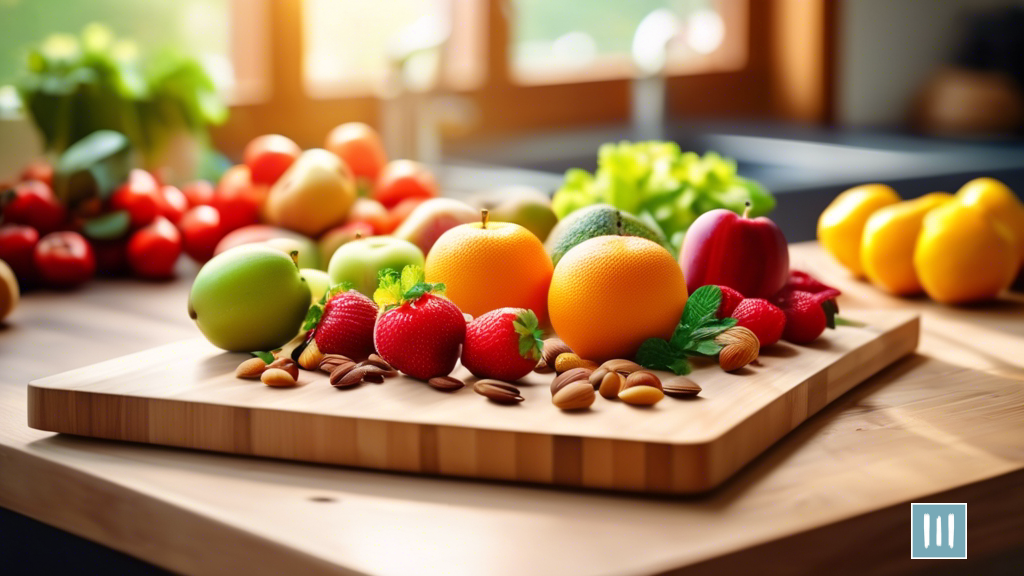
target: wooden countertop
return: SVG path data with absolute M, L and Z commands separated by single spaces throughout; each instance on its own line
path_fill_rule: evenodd
M 843 309 L 911 307 L 923 314 L 920 352 L 883 371 L 814 416 L 714 493 L 700 498 L 656 498 L 398 475 L 107 442 L 40 432 L 26 427 L 25 384 L 30 380 L 197 334 L 184 311 L 190 271 L 173 284 L 147 284 L 129 280 L 96 282 L 76 294 L 31 293 L 0 329 L 0 505 L 177 572 L 191 573 L 556 574 L 720 573 L 756 567 L 758 571 L 906 572 L 925 567 L 909 560 L 909 501 L 969 502 L 970 559 L 955 568 L 978 571 L 987 559 L 1020 549 L 1024 516 L 1024 299 L 1018 296 L 997 305 L 962 310 L 886 297 L 869 286 L 849 280 L 813 243 L 792 246 L 793 268 L 809 270 L 844 289 Z

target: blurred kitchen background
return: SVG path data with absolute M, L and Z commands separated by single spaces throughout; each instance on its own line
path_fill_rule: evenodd
M 773 216 L 791 240 L 813 239 L 816 216 L 839 191 L 866 180 L 891 183 L 905 199 L 936 190 L 953 191 L 975 175 L 994 176 L 1020 192 L 1024 187 L 1024 4 L 1021 0 L 523 0 L 80 0 L 0 0 L 0 182 L 13 179 L 26 163 L 100 125 L 115 123 L 151 143 L 159 164 L 175 167 L 182 178 L 214 175 L 239 159 L 245 143 L 262 134 L 280 132 L 304 148 L 321 146 L 327 131 L 342 122 L 361 121 L 379 128 L 390 156 L 418 159 L 435 167 L 446 192 L 452 194 L 509 184 L 530 184 L 553 193 L 567 168 L 595 169 L 599 144 L 626 139 L 666 139 L 699 153 L 713 150 L 735 160 L 740 174 L 762 182 L 779 202 Z M 145 99 L 146 106 L 121 109 L 87 103 Z M 26 108 L 44 128 L 37 131 Z

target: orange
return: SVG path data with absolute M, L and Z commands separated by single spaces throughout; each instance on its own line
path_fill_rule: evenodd
M 484 221 L 460 225 L 450 229 L 440 236 L 429 252 L 425 264 L 425 277 L 427 282 L 445 284 L 447 297 L 463 311 L 475 317 L 496 309 L 506 307 L 528 308 L 534 311 L 542 325 L 547 323 L 547 294 L 553 270 L 552 262 L 539 239 L 527 229 L 514 223 L 498 222 L 487 222 L 485 216 Z
M 649 338 L 669 339 L 682 316 L 688 295 L 682 271 L 678 263 L 664 247 L 644 238 L 627 236 L 599 236 L 585 241 L 572 248 L 562 257 L 554 271 L 548 297 L 548 307 L 552 326 L 557 335 L 579 356 L 599 362 L 615 358 L 632 359 L 643 342 Z

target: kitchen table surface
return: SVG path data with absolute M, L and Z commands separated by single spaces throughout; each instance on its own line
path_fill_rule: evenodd
M 909 559 L 910 502 L 968 502 L 968 561 L 930 567 L 973 573 L 1023 561 L 1024 543 L 1024 297 L 1017 295 L 995 305 L 951 309 L 922 299 L 896 300 L 848 277 L 812 243 L 791 246 L 793 267 L 813 272 L 844 290 L 841 309 L 910 308 L 923 314 L 919 352 L 891 366 L 819 412 L 717 490 L 702 497 L 662 498 L 392 474 L 93 440 L 33 430 L 26 426 L 27 381 L 198 334 L 184 311 L 193 266 L 174 282 L 151 284 L 131 280 L 97 281 L 74 293 L 32 292 L 0 328 L 0 505 L 169 570 L 182 573 L 431 574 L 609 574 L 769 572 L 900 573 L 920 571 L 930 564 Z

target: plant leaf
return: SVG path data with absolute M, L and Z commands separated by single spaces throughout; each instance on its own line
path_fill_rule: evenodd
M 694 330 L 690 335 L 690 341 L 698 341 L 712 339 L 728 329 L 736 325 L 738 321 L 734 318 L 728 317 L 720 320 L 713 320 Z
M 539 322 L 535 314 L 532 310 L 526 309 L 517 314 L 513 321 L 513 327 L 516 333 L 520 334 L 519 343 L 519 352 L 522 357 L 536 360 L 540 359 L 543 345 L 542 336 L 543 334 L 539 327 Z
M 721 350 L 723 346 L 717 343 L 712 339 L 707 339 L 703 340 L 690 342 L 684 350 L 691 355 L 710 356 L 716 356 Z
M 690 366 L 682 349 L 675 346 L 664 340 L 656 338 L 652 338 L 645 341 L 640 347 L 636 355 L 636 361 L 644 367 L 659 370 L 669 370 L 679 375 L 690 373 Z
M 273 355 L 269 352 L 263 351 L 254 351 L 250 353 L 255 357 L 259 358 L 267 364 L 271 363 L 275 360 Z
M 691 332 L 713 319 L 721 303 L 722 295 L 719 287 L 714 285 L 706 285 L 700 287 L 691 294 L 686 304 L 681 322 L 689 327 Z
M 398 272 L 389 268 L 379 270 L 378 277 L 378 288 L 374 291 L 373 299 L 381 310 L 385 310 L 398 305 L 402 302 L 403 291 L 401 289 L 401 281 Z
M 419 284 L 424 283 L 425 274 L 423 268 L 417 265 L 406 265 L 401 272 L 401 289 L 403 293 L 409 292 L 411 289 Z

